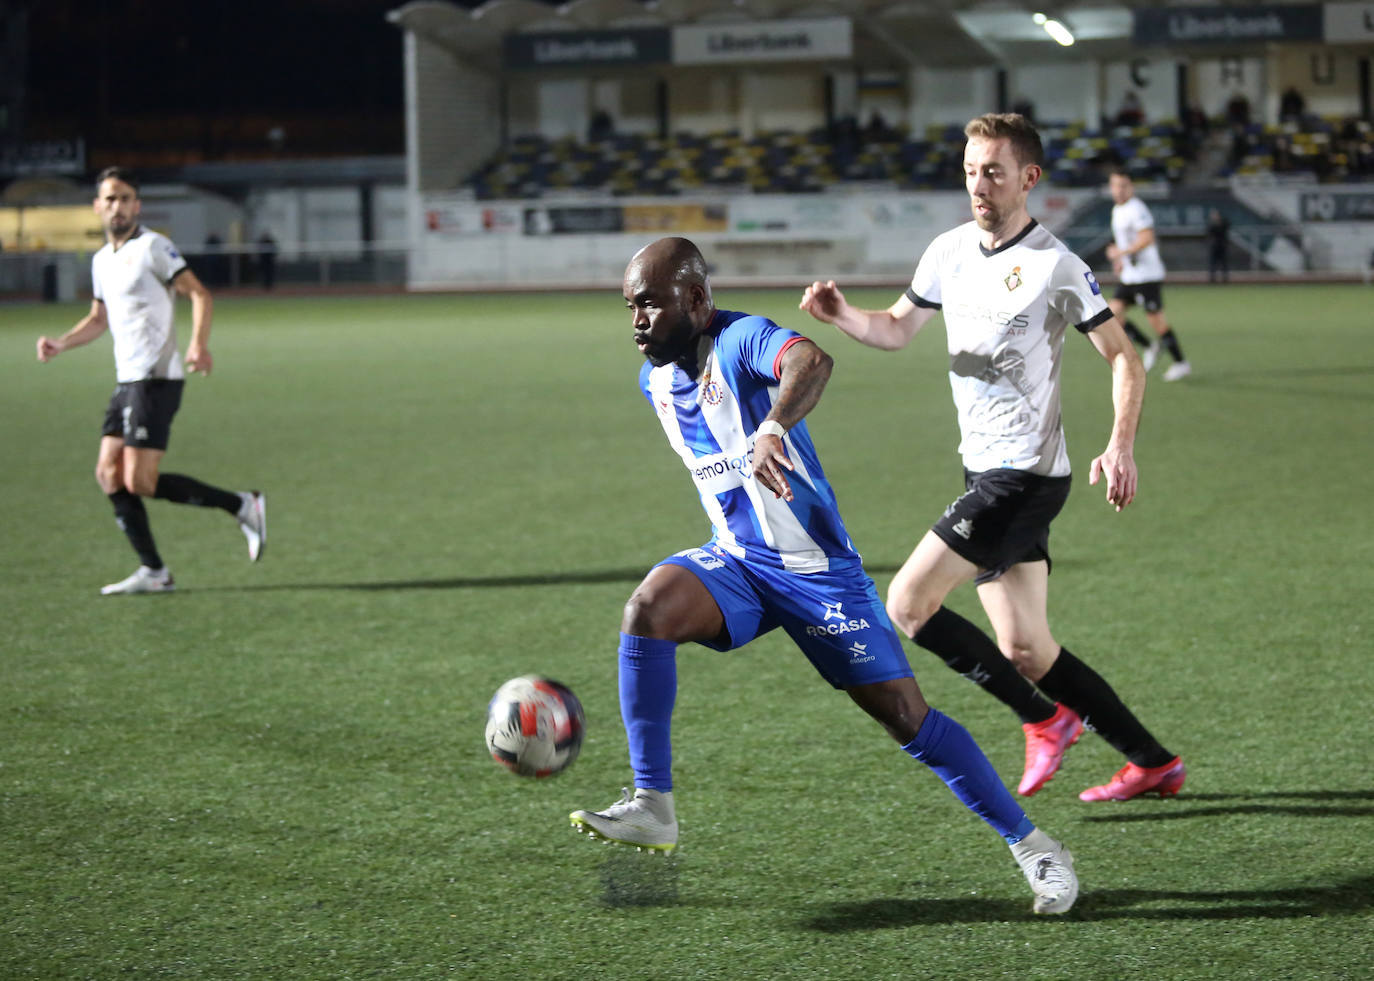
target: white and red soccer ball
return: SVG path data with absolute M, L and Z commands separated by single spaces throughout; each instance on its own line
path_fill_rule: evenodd
M 577 758 L 585 733 L 585 716 L 579 700 L 565 684 L 541 676 L 529 675 L 512 679 L 501 685 L 490 701 L 485 733 L 487 748 L 495 760 L 518 775 L 545 778 L 566 769 Z

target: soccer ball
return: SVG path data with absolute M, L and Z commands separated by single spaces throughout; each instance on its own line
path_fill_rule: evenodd
M 585 732 L 585 716 L 579 700 L 565 684 L 540 676 L 528 675 L 509 680 L 496 691 L 489 704 L 485 735 L 487 748 L 495 760 L 518 775 L 542 778 L 556 774 L 571 765 L 579 753 Z

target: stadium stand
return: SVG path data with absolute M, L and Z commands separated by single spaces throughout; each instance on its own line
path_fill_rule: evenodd
M 1269 124 L 1251 123 L 1234 125 L 1231 131 L 1230 160 L 1218 176 L 1295 175 L 1311 175 L 1324 182 L 1363 181 L 1374 177 L 1374 130 L 1369 121 L 1361 119 L 1338 120 L 1307 115 L 1299 119 Z
M 820 128 L 805 132 L 772 132 L 746 138 L 736 131 L 700 135 L 680 132 L 667 139 L 633 134 L 611 135 L 599 141 L 551 140 L 536 136 L 519 136 L 466 183 L 479 199 L 535 198 L 566 190 L 641 196 L 675 195 L 704 188 L 759 193 L 815 193 L 841 184 L 876 183 L 903 190 L 946 189 L 959 186 L 964 137 L 961 124 L 929 127 L 919 138 L 895 130 L 876 139 L 851 126 Z M 1050 183 L 1065 186 L 1092 186 L 1102 182 L 1102 166 L 1124 164 L 1141 180 L 1179 180 L 1187 161 L 1179 149 L 1180 130 L 1173 123 L 1090 129 L 1081 124 L 1051 123 L 1042 125 Z

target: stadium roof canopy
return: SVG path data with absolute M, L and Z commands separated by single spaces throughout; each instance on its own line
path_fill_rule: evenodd
M 853 20 L 854 64 L 881 71 L 1054 61 L 1061 59 L 1118 59 L 1130 56 L 1132 20 L 1129 5 L 1103 6 L 1100 0 L 1043 5 L 1031 0 L 1019 3 L 1006 0 L 672 0 L 571 0 L 559 4 L 527 0 L 489 0 L 483 3 L 458 4 L 441 0 L 414 0 L 390 12 L 389 20 L 453 51 L 475 66 L 494 71 L 500 69 L 503 36 L 511 33 L 615 29 L 844 16 Z M 1031 16 L 1038 11 L 1061 22 L 1075 35 L 1075 44 L 1067 49 L 1054 42 Z

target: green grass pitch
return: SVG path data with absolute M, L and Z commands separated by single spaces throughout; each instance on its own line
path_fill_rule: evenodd
M 113 371 L 108 339 L 39 366 L 33 342 L 76 321 L 81 306 L 0 306 L 0 404 L 9 441 L 0 487 L 4 508 L 0 694 L 0 978 L 943 979 L 1369 978 L 1374 975 L 1374 749 L 1370 741 L 1374 358 L 1369 287 L 1170 287 L 1167 306 L 1196 371 L 1184 384 L 1150 383 L 1138 449 L 1140 500 L 1118 516 L 1085 478 L 1110 424 L 1108 369 L 1085 340 L 1067 338 L 1065 419 L 1079 484 L 1055 527 L 1051 620 L 1057 637 L 1100 670 L 1191 771 L 1180 798 L 1086 806 L 1076 792 L 1109 777 L 1120 761 L 1100 739 L 1088 735 L 1027 812 L 1075 850 L 1084 892 L 1068 918 L 1032 918 L 1029 893 L 1001 842 L 815 673 L 780 634 L 728 655 L 684 647 L 675 725 L 677 794 L 684 845 L 666 861 L 591 843 L 567 828 L 569 810 L 610 804 L 629 777 L 615 688 L 615 638 L 623 600 L 653 562 L 709 534 L 691 486 L 634 383 L 640 359 L 618 294 L 218 299 L 213 376 L 190 381 L 164 469 L 269 494 L 270 539 L 256 567 L 226 515 L 152 501 L 152 525 L 180 587 L 172 597 L 101 598 L 97 591 L 136 563 L 90 473 Z M 717 289 L 717 302 L 804 329 L 836 357 L 835 375 L 810 424 L 850 529 L 880 588 L 961 485 L 939 321 L 899 355 L 869 351 L 798 315 L 797 293 Z M 577 765 L 551 781 L 521 781 L 487 759 L 481 738 L 487 698 L 510 675 L 541 671 L 569 683 L 586 704 L 590 734 Z M 909 652 L 929 700 L 968 726 L 1010 785 L 1019 777 L 1023 741 L 1014 717 L 924 652 Z M 860 303 L 887 305 L 897 288 L 853 291 Z M 950 605 L 985 624 L 970 588 Z

